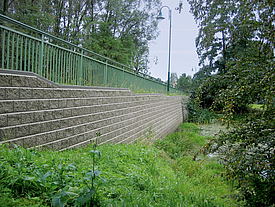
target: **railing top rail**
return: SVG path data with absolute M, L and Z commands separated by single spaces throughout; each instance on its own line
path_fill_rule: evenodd
M 96 53 L 92 51 L 74 44 L 50 34 L 35 28 L 23 23 L 13 19 L 7 16 L 0 14 L 0 19 L 3 21 L 5 21 L 21 27 L 27 29 L 40 35 L 44 35 L 49 37 L 55 40 L 73 47 L 84 51 L 89 53 L 99 58 L 101 58 L 108 62 L 109 63 L 113 63 L 117 65 L 119 65 L 124 68 L 126 68 L 132 71 L 132 72 L 136 72 L 133 69 L 128 66 L 125 65 L 106 57 Z M 148 77 L 148 80 L 159 82 L 161 81 L 157 81 L 156 78 L 144 73 L 140 72 L 139 71 L 137 75 L 139 75 L 142 77 Z M 163 80 L 162 83 L 164 83 Z
M 84 51 L 90 54 L 96 58 L 98 58 L 98 61 L 102 61 L 111 66 L 117 67 L 120 66 L 121 70 L 126 69 L 125 71 L 135 74 L 135 75 L 153 82 L 166 85 L 166 84 L 168 84 L 163 81 L 158 80 L 154 77 L 149 75 L 142 72 L 138 72 L 128 66 L 125 65 L 106 57 L 96 53 L 92 51 L 62 39 L 51 34 L 35 28 L 6 16 L 2 14 L 0 14 L 0 20 L 6 22 L 10 23 L 17 26 L 35 33 L 42 36 L 41 38 L 44 36 L 61 43 L 66 45 L 77 49 L 81 51 Z M 0 28 L 1 28 L 5 29 L 6 27 L 5 26 L 0 24 Z

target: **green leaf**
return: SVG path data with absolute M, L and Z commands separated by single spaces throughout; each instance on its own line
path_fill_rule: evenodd
M 64 207 L 66 203 L 66 202 L 61 200 L 61 195 L 59 194 L 55 196 L 54 197 L 52 201 L 53 206 L 56 207 Z
M 29 177 L 27 176 L 22 179 L 24 180 L 32 180 L 36 178 L 34 177 Z
M 96 150 L 91 150 L 91 153 L 98 154 L 99 158 L 100 156 L 100 151 Z
M 70 164 L 68 164 L 65 169 L 68 170 L 69 168 L 73 168 L 71 169 L 76 170 L 76 166 L 72 163 Z
M 52 172 L 50 171 L 44 174 L 42 179 L 43 179 L 44 182 L 47 178 L 47 177 L 51 176 Z

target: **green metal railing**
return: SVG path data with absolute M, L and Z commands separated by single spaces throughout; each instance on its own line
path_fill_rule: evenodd
M 29 26 L 0 14 L 0 34 L 1 40 L 0 49 L 1 53 L 0 60 L 0 66 L 4 69 L 8 69 L 33 72 L 59 84 L 90 86 L 116 87 L 123 88 L 129 88 L 135 92 L 144 91 L 148 92 L 165 93 L 167 86 L 164 82 L 159 81 L 155 78 L 143 73 L 136 73 L 136 71 L 124 65 L 86 49 Z M 181 95 L 182 91 L 175 88 L 171 88 L 169 93 L 177 93 Z

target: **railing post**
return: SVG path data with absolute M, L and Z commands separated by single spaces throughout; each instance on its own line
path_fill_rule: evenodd
M 78 75 L 77 85 L 82 85 L 82 76 L 83 72 L 82 74 L 83 62 L 83 50 L 81 50 L 80 63 L 79 61 Z
M 107 69 L 108 65 L 108 61 L 107 59 L 105 64 L 104 71 L 104 77 L 103 86 L 106 87 L 107 87 Z
M 6 32 L 7 31 L 3 30 L 2 43 L 2 68 L 4 69 L 5 68 L 4 64 L 5 60 L 5 40 L 6 42 L 5 37 Z
M 43 64 L 43 59 L 44 45 L 44 34 L 42 34 L 41 37 L 41 44 L 39 52 L 39 65 L 38 74 L 42 76 Z M 28 64 L 30 64 L 29 62 Z
M 122 66 L 123 78 L 122 77 L 123 82 L 122 83 L 120 86 L 121 87 L 125 87 L 126 88 L 127 87 L 126 84 L 125 76 L 125 71 L 124 66 Z M 122 85 L 123 84 L 124 84 L 126 85 Z

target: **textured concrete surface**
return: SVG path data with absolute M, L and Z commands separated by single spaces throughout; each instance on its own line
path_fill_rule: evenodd
M 28 147 L 28 148 L 39 147 L 43 149 L 64 150 L 69 148 L 85 146 L 96 138 L 96 132 L 102 134 L 97 140 L 99 144 L 108 143 L 132 143 L 136 141 L 159 139 L 168 134 L 173 132 L 184 119 L 184 99 L 180 96 L 167 97 L 161 94 L 153 94 L 135 95 L 130 90 L 126 89 L 79 87 L 70 86 L 62 87 L 52 83 L 36 75 L 25 73 L 0 73 L 0 143 L 6 143 L 15 144 Z

